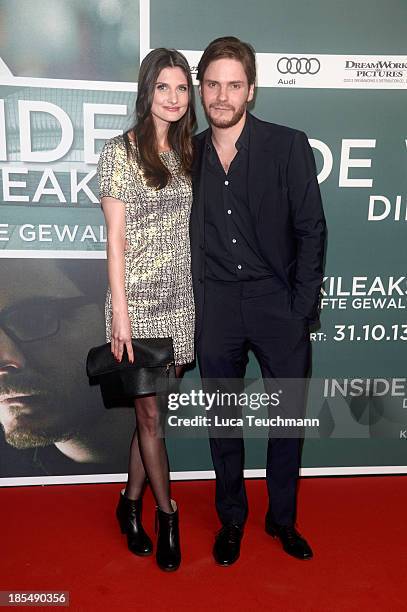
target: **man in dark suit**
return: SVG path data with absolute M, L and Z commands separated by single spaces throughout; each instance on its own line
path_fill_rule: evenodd
M 254 49 L 233 36 L 215 39 L 204 51 L 198 67 L 201 99 L 210 127 L 195 138 L 195 162 L 193 174 L 194 200 L 191 218 L 192 269 L 196 307 L 198 361 L 202 379 L 243 379 L 245 372 L 248 350 L 252 350 L 258 360 L 264 379 L 282 378 L 305 379 L 310 365 L 310 343 L 308 325 L 318 320 L 318 300 L 323 274 L 322 267 L 325 232 L 325 223 L 313 154 L 305 134 L 297 130 L 259 120 L 247 112 L 247 105 L 253 99 L 256 73 Z M 222 526 L 215 540 L 214 557 L 219 564 L 230 565 L 239 557 L 242 534 L 248 510 L 243 476 L 244 456 L 243 438 L 239 437 L 210 437 L 210 447 L 216 475 L 216 507 Z M 280 540 L 286 552 L 300 559 L 312 558 L 312 549 L 295 528 L 296 488 L 300 462 L 300 439 L 291 437 L 269 438 L 268 444 L 266 477 L 269 496 L 269 506 L 266 516 L 266 532 Z

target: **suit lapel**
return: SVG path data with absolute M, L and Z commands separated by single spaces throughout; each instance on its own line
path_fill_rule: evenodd
M 271 144 L 261 123 L 254 117 L 250 115 L 251 125 L 249 151 L 248 184 L 248 194 L 249 206 L 253 216 L 256 234 L 260 251 L 263 252 L 265 238 L 265 234 L 269 251 L 273 253 L 272 263 L 269 263 L 273 270 L 285 283 L 287 282 L 281 257 L 281 250 L 279 244 L 280 236 L 273 233 L 273 226 L 265 228 L 260 219 L 261 208 L 267 191 L 269 199 L 277 196 L 277 193 L 273 194 L 272 189 L 278 188 L 279 180 L 275 185 L 273 179 L 276 169 L 272 167 L 274 163 Z
M 205 143 L 205 137 L 201 137 L 195 140 L 195 158 L 193 172 L 194 198 L 193 206 L 195 206 L 198 220 L 200 233 L 202 233 L 204 229 L 204 215 L 205 205 L 204 182 L 202 179 L 205 163 L 204 147 Z
M 267 185 L 268 168 L 269 158 L 266 152 L 264 135 L 264 131 L 260 129 L 255 118 L 248 113 L 248 119 L 250 123 L 249 163 L 248 166 L 248 197 L 250 210 L 252 211 L 255 220 L 257 221 L 261 204 Z

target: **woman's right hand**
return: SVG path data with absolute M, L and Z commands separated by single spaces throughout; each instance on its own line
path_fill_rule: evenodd
M 124 350 L 124 346 L 126 346 L 129 361 L 133 364 L 134 360 L 133 348 L 131 341 L 131 326 L 128 314 L 113 314 L 112 321 L 111 351 L 117 361 L 121 362 Z

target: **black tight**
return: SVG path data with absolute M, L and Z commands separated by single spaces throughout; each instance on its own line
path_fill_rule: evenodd
M 168 458 L 164 438 L 160 430 L 160 412 L 155 394 L 135 399 L 136 425 L 130 448 L 128 479 L 125 492 L 127 497 L 131 499 L 138 499 L 142 494 L 147 477 L 151 486 L 157 506 L 165 512 L 173 512 L 170 497 L 170 487 Z M 176 376 L 179 377 L 183 369 L 179 365 L 176 369 Z

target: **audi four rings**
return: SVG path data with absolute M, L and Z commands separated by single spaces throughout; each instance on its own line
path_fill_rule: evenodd
M 320 63 L 318 59 L 314 57 L 310 58 L 285 57 L 281 57 L 277 64 L 277 68 L 280 73 L 285 74 L 308 74 L 313 75 L 317 73 L 320 69 Z

